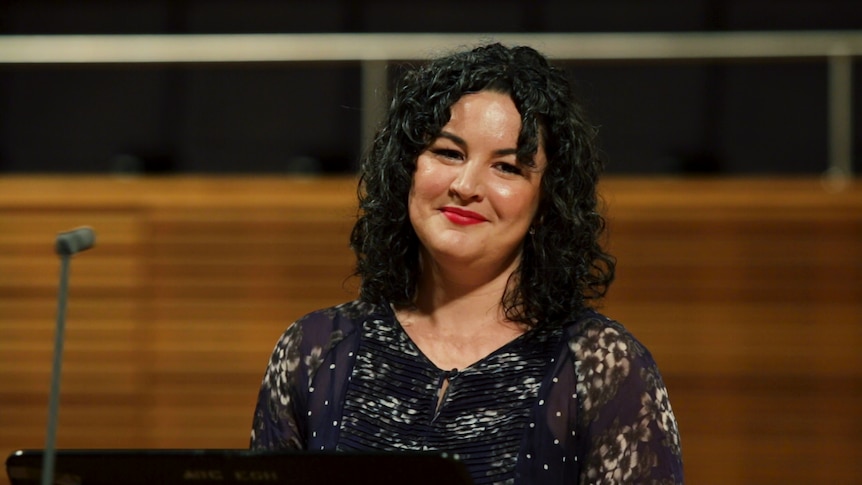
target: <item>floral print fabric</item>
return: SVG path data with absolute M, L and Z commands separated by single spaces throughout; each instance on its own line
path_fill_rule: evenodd
M 254 418 L 251 440 L 252 449 L 284 449 L 361 451 L 434 450 L 454 454 L 464 461 L 476 484 L 683 483 L 679 433 L 664 384 L 650 353 L 618 323 L 590 310 L 565 326 L 534 329 L 473 365 L 456 371 L 436 369 L 405 334 L 390 308 L 353 302 L 307 315 L 288 328 L 277 343 L 263 379 Z M 436 409 L 440 380 L 449 379 L 450 384 L 440 408 Z

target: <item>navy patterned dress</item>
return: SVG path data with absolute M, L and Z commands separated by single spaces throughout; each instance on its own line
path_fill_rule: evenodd
M 683 483 L 679 433 L 663 382 L 650 353 L 619 324 L 589 309 L 576 320 L 560 327 L 532 329 L 481 360 L 465 369 L 440 369 L 430 362 L 408 337 L 389 306 L 374 306 L 357 301 L 309 314 L 290 326 L 276 345 L 262 383 L 253 421 L 251 448 L 266 450 L 288 449 L 358 451 L 442 451 L 464 462 L 476 484 Z

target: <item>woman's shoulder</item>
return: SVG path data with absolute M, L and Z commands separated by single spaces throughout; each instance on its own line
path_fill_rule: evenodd
M 663 409 L 661 420 L 664 427 L 675 431 L 675 424 L 667 397 L 667 392 L 658 366 L 649 350 L 619 322 L 594 311 L 588 311 L 567 327 L 567 347 L 574 365 L 578 392 L 587 419 L 594 419 L 601 408 L 613 401 L 624 402 L 638 407 L 649 401 L 657 409 Z
M 619 450 L 629 456 L 639 456 L 643 458 L 636 467 L 625 473 L 655 473 L 675 483 L 682 480 L 681 450 L 678 426 L 670 404 L 668 393 L 657 365 L 647 348 L 620 323 L 595 311 L 588 311 L 567 326 L 567 351 L 574 366 L 576 392 L 579 400 L 579 420 L 592 437 L 593 447 L 587 459 L 587 476 L 590 480 L 612 473 L 606 467 L 611 463 L 622 473 L 623 460 L 609 460 L 613 450 L 622 442 L 626 442 L 631 450 Z M 633 479 L 639 482 L 646 479 Z
M 623 324 L 592 309 L 583 312 L 575 319 L 568 323 L 564 328 L 569 349 L 579 361 L 592 354 L 609 352 L 618 357 L 625 356 L 646 358 L 652 361 L 652 357 L 647 349 Z
M 337 326 L 345 326 L 363 320 L 369 316 L 380 312 L 380 306 L 366 302 L 357 299 L 326 308 L 319 309 L 309 313 L 296 320 L 294 323 L 303 327 L 322 326 L 332 325 Z
M 574 365 L 577 385 L 582 404 L 588 415 L 609 402 L 621 398 L 641 402 L 635 395 L 640 393 L 663 394 L 664 386 L 657 364 L 648 349 L 630 332 L 621 323 L 595 311 L 589 310 L 566 327 L 567 350 Z
M 308 365 L 308 371 L 312 373 L 326 355 L 338 348 L 344 348 L 343 343 L 358 334 L 357 330 L 368 317 L 378 312 L 376 306 L 357 300 L 314 311 L 303 316 L 289 325 L 278 340 L 272 353 L 270 366 L 279 371 L 273 374 L 278 376 L 284 371 L 291 372 Z
M 379 307 L 359 300 L 355 300 L 326 308 L 316 310 L 305 315 L 293 322 L 284 332 L 280 344 L 286 346 L 290 345 L 318 347 L 329 346 L 334 342 L 353 334 L 362 324 L 366 318 L 379 312 Z

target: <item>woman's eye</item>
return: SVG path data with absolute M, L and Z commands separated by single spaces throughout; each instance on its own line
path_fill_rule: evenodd
M 521 167 L 515 164 L 509 163 L 504 163 L 500 162 L 502 163 L 497 164 L 498 169 L 506 173 L 514 174 L 519 175 L 523 173 L 523 171 Z
M 461 159 L 462 157 L 461 153 L 457 150 L 445 149 L 435 149 L 431 151 L 438 155 L 446 158 L 455 159 Z

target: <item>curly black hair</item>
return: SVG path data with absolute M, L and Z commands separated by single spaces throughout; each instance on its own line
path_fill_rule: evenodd
M 349 239 L 357 258 L 355 274 L 361 278 L 360 299 L 370 303 L 412 304 L 420 272 L 419 242 L 408 216 L 408 200 L 417 158 L 439 134 L 450 118 L 450 107 L 466 94 L 492 90 L 510 96 L 522 118 L 516 157 L 522 161 L 531 160 L 541 143 L 549 162 L 541 180 L 541 201 L 530 232 L 524 239 L 521 263 L 510 278 L 501 303 L 508 319 L 531 326 L 561 324 L 604 296 L 614 276 L 615 259 L 600 246 L 606 223 L 598 208 L 597 183 L 604 166 L 595 144 L 596 130 L 587 122 L 580 106 L 574 101 L 565 72 L 553 66 L 537 51 L 527 46 L 508 47 L 495 43 L 448 55 L 408 71 L 396 86 L 386 119 L 361 162 L 359 174 L 359 216 Z

